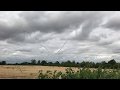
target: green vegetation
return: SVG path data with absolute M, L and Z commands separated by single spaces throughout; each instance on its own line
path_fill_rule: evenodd
M 106 70 L 108 69 L 101 69 L 100 67 L 95 70 L 90 70 L 90 68 L 84 68 L 80 69 L 80 68 L 75 72 L 73 69 L 69 68 L 67 68 L 65 73 L 60 72 L 62 71 L 59 72 L 55 71 L 53 72 L 48 70 L 45 74 L 44 74 L 41 69 L 39 72 L 38 80 L 39 79 L 120 79 L 120 70 L 118 69 Z
M 116 62 L 114 59 L 107 62 L 105 61 L 94 63 L 95 62 L 90 62 L 86 61 L 85 63 L 85 61 L 81 62 L 70 61 L 70 60 L 62 62 L 57 61 L 55 62 L 48 62 L 45 60 L 40 60 L 36 61 L 34 58 L 32 61 L 31 59 L 31 62 L 16 63 L 14 64 L 6 64 L 6 62 L 4 61 L 0 62 L 0 65 L 33 65 L 48 66 L 54 66 L 69 67 L 79 67 L 83 68 L 84 67 L 89 68 L 87 67 L 92 68 L 96 68 L 101 67 L 103 69 L 119 69 L 120 67 L 120 63 Z

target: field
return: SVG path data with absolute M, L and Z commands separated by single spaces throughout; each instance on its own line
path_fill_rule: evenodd
M 54 71 L 55 70 L 65 72 L 65 69 L 68 67 L 63 67 L 49 66 L 31 66 L 17 65 L 0 65 L 0 79 L 36 79 L 38 77 L 40 69 L 41 70 L 42 70 L 44 74 L 47 70 Z M 77 68 L 76 68 L 71 68 L 74 69 L 76 72 Z
M 74 68 L 63 67 L 53 66 L 42 66 L 26 65 L 0 65 L 0 79 L 120 79 L 120 70 L 118 69 L 106 69 L 96 68 L 98 69 L 92 68 L 79 68 L 79 69 L 74 67 Z

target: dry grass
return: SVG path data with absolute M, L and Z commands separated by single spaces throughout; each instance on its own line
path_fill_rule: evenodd
M 40 70 L 44 70 L 43 71 L 44 74 L 47 70 L 54 71 L 55 70 L 65 72 L 65 69 L 68 67 L 63 67 L 49 66 L 29 66 L 19 65 L 21 66 L 17 65 L 0 65 L 0 79 L 36 79 L 38 75 Z M 71 68 L 76 71 L 77 70 L 79 69 L 76 68 Z
M 64 67 L 50 66 L 35 66 L 31 65 L 33 66 L 27 65 L 29 66 L 23 65 L 0 65 L 0 79 L 36 79 L 38 77 L 40 69 L 41 70 L 42 70 L 44 74 L 47 70 L 53 71 L 58 70 L 56 71 L 60 71 L 64 73 L 66 68 L 67 68 L 69 67 Z M 79 69 L 74 67 L 72 69 L 76 71 Z M 91 68 L 92 71 L 96 69 L 95 68 Z

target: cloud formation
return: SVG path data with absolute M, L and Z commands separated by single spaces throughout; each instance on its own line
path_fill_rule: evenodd
M 118 43 L 120 39 L 119 33 L 120 27 L 120 20 L 119 18 L 120 12 L 116 11 L 5 11 L 1 11 L 0 14 L 0 38 L 1 60 L 5 59 L 4 60 L 17 62 L 30 60 L 34 58 L 35 59 L 40 60 L 45 59 L 49 61 L 51 60 L 53 61 L 60 60 L 58 61 L 71 60 L 81 61 L 84 60 L 92 60 L 98 62 L 102 60 L 117 59 L 118 62 L 119 60 L 119 43 Z M 67 41 L 68 37 L 70 39 Z M 7 55 L 6 57 L 4 56 Z M 100 57 L 98 58 L 95 57 Z

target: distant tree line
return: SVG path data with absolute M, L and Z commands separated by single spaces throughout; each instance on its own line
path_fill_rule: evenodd
M 34 65 L 49 66 L 55 66 L 70 67 L 85 67 L 92 68 L 96 68 L 100 67 L 104 69 L 105 68 L 110 68 L 108 69 L 116 68 L 114 69 L 120 68 L 120 63 L 118 63 L 113 59 L 107 62 L 105 61 L 94 63 L 95 62 L 91 62 L 85 61 L 87 62 L 84 61 L 80 63 L 81 62 L 69 61 L 71 60 L 65 61 L 60 63 L 59 61 L 53 62 L 48 62 L 45 60 L 39 60 L 37 61 L 33 59 L 33 60 L 30 61 L 32 62 L 26 62 L 11 64 L 7 64 L 8 65 Z M 3 62 L 0 62 L 0 65 L 6 65 L 6 61 L 5 63 L 5 61 L 1 61 Z
M 2 61 L 1 63 L 0 61 L 0 65 L 6 65 L 6 61 Z

